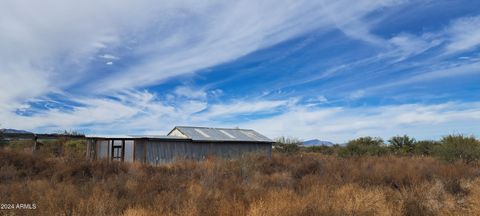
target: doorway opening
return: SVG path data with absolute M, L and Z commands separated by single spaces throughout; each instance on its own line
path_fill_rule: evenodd
M 111 159 L 117 161 L 124 161 L 125 153 L 125 140 L 112 140 L 112 146 Z

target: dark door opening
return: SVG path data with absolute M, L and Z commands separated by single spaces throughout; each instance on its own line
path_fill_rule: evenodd
M 112 140 L 112 154 L 111 152 L 112 158 L 110 159 L 118 161 L 122 161 L 124 160 L 125 146 L 125 141 L 123 140 Z

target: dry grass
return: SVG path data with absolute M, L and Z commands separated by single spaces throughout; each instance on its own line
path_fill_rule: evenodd
M 36 203 L 37 210 L 1 210 L 0 214 L 39 215 L 124 215 L 128 216 L 153 215 L 366 215 L 476 215 L 480 210 L 480 170 L 476 165 L 461 163 L 447 163 L 428 157 L 397 157 L 393 156 L 377 157 L 341 158 L 317 154 L 287 155 L 275 155 L 271 158 L 257 157 L 234 161 L 218 160 L 214 158 L 199 162 L 183 161 L 168 165 L 156 167 L 138 164 L 124 164 L 105 161 L 74 161 L 61 158 L 46 158 L 8 151 L 0 151 L 0 199 L 2 203 Z

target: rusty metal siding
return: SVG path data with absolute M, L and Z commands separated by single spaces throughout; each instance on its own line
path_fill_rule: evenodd
M 151 141 L 147 141 L 146 146 L 147 155 L 146 162 L 152 164 L 157 164 L 170 163 L 177 159 L 187 159 L 200 160 L 210 155 L 216 156 L 222 158 L 238 158 L 244 155 L 251 154 L 258 154 L 270 157 L 271 155 L 271 143 L 251 143 L 235 142 L 231 143 L 227 142 L 203 142 L 181 141 L 183 142 L 175 141 L 165 141 L 153 140 Z

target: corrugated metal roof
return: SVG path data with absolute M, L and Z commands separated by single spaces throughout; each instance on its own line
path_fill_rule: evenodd
M 172 131 L 177 129 L 183 134 L 189 138 L 195 141 L 232 141 L 255 142 L 274 142 L 267 137 L 253 130 L 249 129 L 242 129 L 220 128 L 197 127 L 187 126 L 176 126 Z
M 87 135 L 84 137 L 88 138 L 107 139 L 171 139 L 177 139 L 181 140 L 186 138 L 170 136 L 162 135 Z

